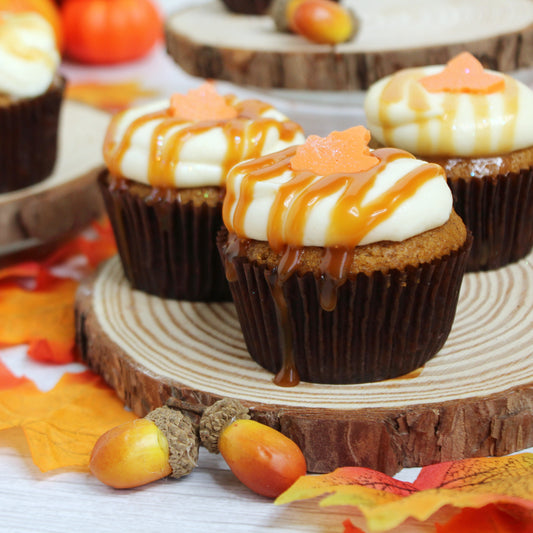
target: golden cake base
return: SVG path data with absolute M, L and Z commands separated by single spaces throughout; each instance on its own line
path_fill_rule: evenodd
M 79 288 L 76 304 L 77 341 L 83 360 L 112 386 L 127 405 L 140 415 L 168 402 L 197 411 L 223 397 L 237 398 L 250 407 L 253 418 L 279 429 L 302 446 L 310 472 L 327 472 L 341 466 L 360 465 L 392 474 L 403 468 L 468 457 L 506 454 L 533 446 L 533 276 L 532 255 L 520 262 L 495 271 L 465 276 L 454 326 L 445 347 L 421 369 L 401 378 L 375 383 L 352 385 L 325 385 L 302 383 L 289 389 L 273 384 L 271 374 L 258 366 L 246 351 L 233 303 L 212 304 L 171 301 L 132 290 L 124 277 L 120 261 L 116 256 L 104 264 L 95 277 Z
M 109 114 L 86 105 L 66 100 L 63 104 L 60 121 L 57 160 L 53 173 L 45 180 L 32 186 L 12 192 L 0 194 L 0 266 L 20 259 L 22 255 L 29 252 L 34 259 L 39 250 L 47 251 L 57 243 L 81 230 L 103 213 L 103 203 L 96 182 L 96 176 L 103 165 L 102 150 L 102 143 L 109 120 Z

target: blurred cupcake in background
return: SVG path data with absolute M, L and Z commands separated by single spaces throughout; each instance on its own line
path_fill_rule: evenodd
M 470 54 L 465 52 L 452 59 L 447 65 L 438 65 L 402 70 L 375 83 L 368 90 L 365 102 L 367 121 L 373 137 L 383 145 L 405 149 L 424 159 L 437 163 L 445 169 L 449 185 L 453 192 L 455 208 L 473 234 L 474 239 L 467 269 L 471 271 L 495 269 L 521 259 L 531 251 L 533 244 L 533 161 L 533 91 L 520 82 L 505 74 L 487 70 Z
M 14 191 L 37 183 L 48 177 L 53 171 L 57 156 L 59 116 L 66 81 L 58 74 L 60 59 L 53 28 L 41 15 L 31 12 L 13 13 L 0 11 L 0 193 Z
M 241 100 L 232 95 L 221 96 L 210 82 L 196 89 L 119 113 L 111 119 L 104 145 L 104 158 L 107 168 L 100 178 L 101 188 L 117 242 L 119 252 L 126 276 L 134 288 L 162 297 L 195 301 L 223 301 L 231 298 L 216 246 L 216 235 L 222 224 L 222 204 L 225 193 L 226 174 L 234 164 L 302 142 L 304 137 L 301 127 L 268 104 L 257 100 Z
M 259 15 L 266 14 L 269 10 L 272 0 L 221 0 L 225 7 L 232 12 L 236 13 L 254 15 Z

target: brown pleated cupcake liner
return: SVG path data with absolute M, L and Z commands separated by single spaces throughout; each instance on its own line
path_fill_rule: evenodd
M 232 12 L 244 14 L 259 15 L 267 13 L 273 0 L 222 0 L 226 7 Z
M 337 384 L 372 382 L 401 376 L 421 367 L 442 348 L 452 327 L 467 258 L 472 240 L 470 234 L 463 247 L 447 256 L 416 267 L 369 275 L 361 274 L 349 279 L 337 289 L 337 303 L 333 311 L 325 311 L 320 304 L 320 296 L 324 279 L 311 273 L 292 275 L 281 285 L 287 312 L 285 320 L 277 307 L 270 280 L 274 273 L 242 256 L 232 259 L 234 273 L 230 286 L 248 351 L 257 363 L 274 374 L 278 374 L 290 358 L 283 344 L 288 344 L 299 378 L 306 382 Z M 227 234 L 223 230 L 216 239 L 223 259 Z
M 516 173 L 467 179 L 459 178 L 447 179 L 453 194 L 455 211 L 460 215 L 468 229 L 472 232 L 474 239 L 467 266 L 468 272 L 492 270 L 520 260 L 530 252 L 533 246 L 533 169 L 529 168 Z
M 157 201 L 145 199 L 129 192 L 127 188 L 111 189 L 107 184 L 108 171 L 103 171 L 99 177 L 99 182 L 116 241 L 119 254 L 126 277 L 133 288 L 164 298 L 194 301 L 231 301 L 231 296 L 216 244 L 216 235 L 222 224 L 222 204 L 211 206 L 204 204 L 195 207 L 192 202 L 183 204 L 176 200 L 161 199 Z
M 33 185 L 47 178 L 53 171 L 57 155 L 59 120 L 60 110 L 66 83 L 65 79 L 58 77 L 48 91 L 42 95 L 36 97 L 17 100 L 6 106 L 0 106 L 0 193 L 9 192 Z

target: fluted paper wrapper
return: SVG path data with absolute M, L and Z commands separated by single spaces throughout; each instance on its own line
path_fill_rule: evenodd
M 139 196 L 129 193 L 127 189 L 111 189 L 107 184 L 108 171 L 103 171 L 99 177 L 99 182 L 116 241 L 119 254 L 125 274 L 133 288 L 164 298 L 194 301 L 225 301 L 231 298 L 223 267 L 216 245 L 216 235 L 222 224 L 222 203 L 212 207 L 206 204 L 194 206 L 192 202 L 183 204 L 176 200 L 146 201 Z
M 401 271 L 395 270 L 386 273 L 376 272 L 371 275 L 360 274 L 348 280 L 338 288 L 337 303 L 332 311 L 325 311 L 320 304 L 321 279 L 310 273 L 303 275 L 293 274 L 281 285 L 288 310 L 288 319 L 285 324 L 279 319 L 269 280 L 271 273 L 265 267 L 240 256 L 233 259 L 234 280 L 229 282 L 248 351 L 258 364 L 275 374 L 279 372 L 284 364 L 283 342 L 284 336 L 283 328 L 288 326 L 295 366 L 300 379 L 308 382 L 338 384 L 371 382 L 402 376 L 422 366 L 442 348 L 449 334 L 455 315 L 459 293 L 471 240 L 471 236 L 460 250 L 437 260 Z M 224 237 L 221 232 L 218 242 L 222 256 Z
M 517 261 L 527 255 L 533 247 L 533 169 L 526 169 L 517 174 L 512 172 L 504 175 L 465 179 L 459 178 L 447 179 L 453 194 L 455 211 L 460 215 L 468 229 L 472 232 L 474 239 L 467 266 L 467 272 L 482 271 L 495 269 Z
M 223 0 L 223 2 L 227 8 L 231 11 L 238 13 L 255 15 L 259 15 L 267 13 L 273 0 Z
M 61 104 L 65 87 L 65 79 L 59 78 L 47 92 L 37 97 L 20 99 L 0 108 L 0 194 L 24 188 L 36 184 L 51 175 L 55 165 L 57 153 L 59 118 Z

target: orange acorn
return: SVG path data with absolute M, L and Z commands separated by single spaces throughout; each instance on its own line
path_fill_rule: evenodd
M 90 457 L 89 468 L 92 474 L 105 484 L 118 489 L 137 487 L 168 476 L 178 478 L 190 473 L 196 465 L 198 454 L 198 440 L 192 424 L 188 418 L 180 412 L 166 407 L 162 407 L 153 411 L 146 417 L 119 425 L 106 432 L 97 440 Z
M 289 25 L 295 32 L 303 36 L 309 40 L 321 44 L 339 44 L 353 39 L 358 29 L 358 21 L 353 11 L 331 0 L 302 0 L 295 7 L 291 14 Z
M 275 498 L 290 487 L 299 477 L 306 474 L 306 462 L 302 452 L 296 443 L 275 429 L 250 419 L 247 410 L 237 400 L 223 399 L 206 409 L 200 422 L 200 437 L 204 446 L 210 451 L 215 453 L 220 452 L 228 465 L 237 478 L 250 489 L 258 494 L 271 498 Z

